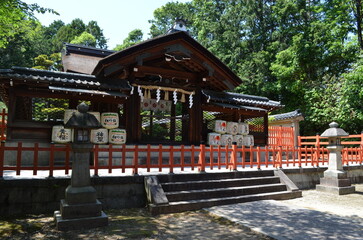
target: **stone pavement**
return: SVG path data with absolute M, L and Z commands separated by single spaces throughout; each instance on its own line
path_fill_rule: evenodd
M 303 191 L 303 197 L 298 199 L 279 201 L 270 200 L 213 207 L 206 210 L 211 213 L 248 227 L 254 231 L 262 233 L 270 237 L 283 240 L 290 239 L 298 240 L 301 239 L 346 239 L 363 240 L 363 184 L 356 184 L 356 193 L 347 195 L 336 195 L 318 192 L 314 190 Z

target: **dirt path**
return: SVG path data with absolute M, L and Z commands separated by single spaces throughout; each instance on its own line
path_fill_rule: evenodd
M 0 239 L 73 239 L 167 239 L 189 239 L 221 239 L 226 240 L 231 239 L 271 239 L 260 234 L 254 232 L 242 226 L 216 216 L 211 215 L 204 211 L 189 212 L 183 213 L 162 215 L 154 217 L 150 216 L 146 209 L 131 209 L 127 210 L 118 210 L 106 211 L 110 219 L 109 227 L 87 230 L 83 230 L 63 232 L 57 231 L 53 222 L 53 217 L 47 216 L 29 216 L 26 218 L 22 218 L 7 220 L 0 220 Z

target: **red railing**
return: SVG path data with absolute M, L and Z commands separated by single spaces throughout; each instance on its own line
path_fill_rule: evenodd
M 319 147 L 323 145 L 325 146 L 328 145 L 328 140 L 326 137 L 322 137 L 319 135 L 315 135 L 317 136 L 299 136 L 298 139 L 298 146 L 302 147 L 303 146 L 314 146 Z M 341 138 L 341 144 L 344 146 L 350 146 L 354 147 L 363 146 L 363 133 L 359 134 L 353 135 L 351 135 L 344 137 Z
M 156 146 L 147 145 L 143 146 L 133 145 L 121 145 L 117 146 L 111 145 L 95 146 L 93 150 L 93 161 L 91 168 L 94 174 L 98 175 L 100 170 L 106 169 L 108 173 L 124 173 L 128 170 L 137 175 L 140 171 L 149 172 L 165 172 L 172 173 L 176 170 L 181 171 L 191 171 L 196 170 L 201 171 L 217 169 L 226 169 L 235 170 L 238 168 L 267 168 L 317 166 L 327 165 L 328 159 L 328 150 L 324 147 L 310 147 L 306 146 L 297 148 L 293 147 L 271 146 L 273 147 L 238 147 L 234 145 L 230 147 L 217 147 L 201 145 L 199 146 L 164 146 L 160 145 Z M 0 177 L 4 177 L 4 171 L 14 171 L 16 175 L 21 175 L 21 171 L 31 170 L 33 175 L 37 175 L 38 171 L 48 171 L 51 178 L 54 174 L 54 170 L 63 170 L 65 175 L 68 175 L 71 168 L 70 156 L 71 152 L 70 144 L 58 145 L 53 144 L 48 147 L 40 147 L 38 143 L 30 147 L 24 147 L 20 141 L 17 146 L 9 147 L 2 142 L 0 146 Z M 343 149 L 342 156 L 344 165 L 363 163 L 363 147 L 352 147 Z M 49 155 L 49 161 L 45 164 L 39 164 L 39 154 L 46 151 Z M 23 162 L 23 152 L 32 152 L 32 162 L 25 165 Z M 5 164 L 5 154 L 12 154 L 16 161 L 12 164 Z M 55 154 L 62 151 L 64 156 L 64 161 L 55 163 Z
M 269 126 L 268 131 L 268 145 L 271 146 L 295 146 L 294 141 L 294 129 L 291 127 L 273 126 Z

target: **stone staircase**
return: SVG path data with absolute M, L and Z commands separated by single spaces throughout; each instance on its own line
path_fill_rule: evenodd
M 157 215 L 157 214 L 181 212 L 185 211 L 194 210 L 220 205 L 232 204 L 246 202 L 269 199 L 280 200 L 296 198 L 302 196 L 301 192 L 281 170 L 271 170 L 267 171 L 256 171 L 234 172 L 212 173 L 186 174 L 175 174 L 152 176 L 145 177 L 145 187 L 149 203 L 149 208 L 152 214 Z

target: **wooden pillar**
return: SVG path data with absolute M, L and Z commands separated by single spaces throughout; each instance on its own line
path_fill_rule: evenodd
M 137 93 L 132 94 L 127 100 L 125 104 L 125 110 L 124 110 L 127 134 L 127 143 L 137 143 L 140 139 L 141 132 L 140 115 L 140 101 L 139 97 Z
M 195 92 L 195 94 L 193 98 L 193 106 L 191 110 L 190 119 L 190 135 L 189 139 L 191 144 L 195 144 L 195 145 L 199 144 L 202 139 L 202 133 L 203 115 L 202 106 L 201 108 L 202 102 L 202 97 L 201 90 L 199 87 Z
M 264 121 L 264 144 L 267 145 L 268 143 L 268 113 L 265 113 L 263 117 Z

